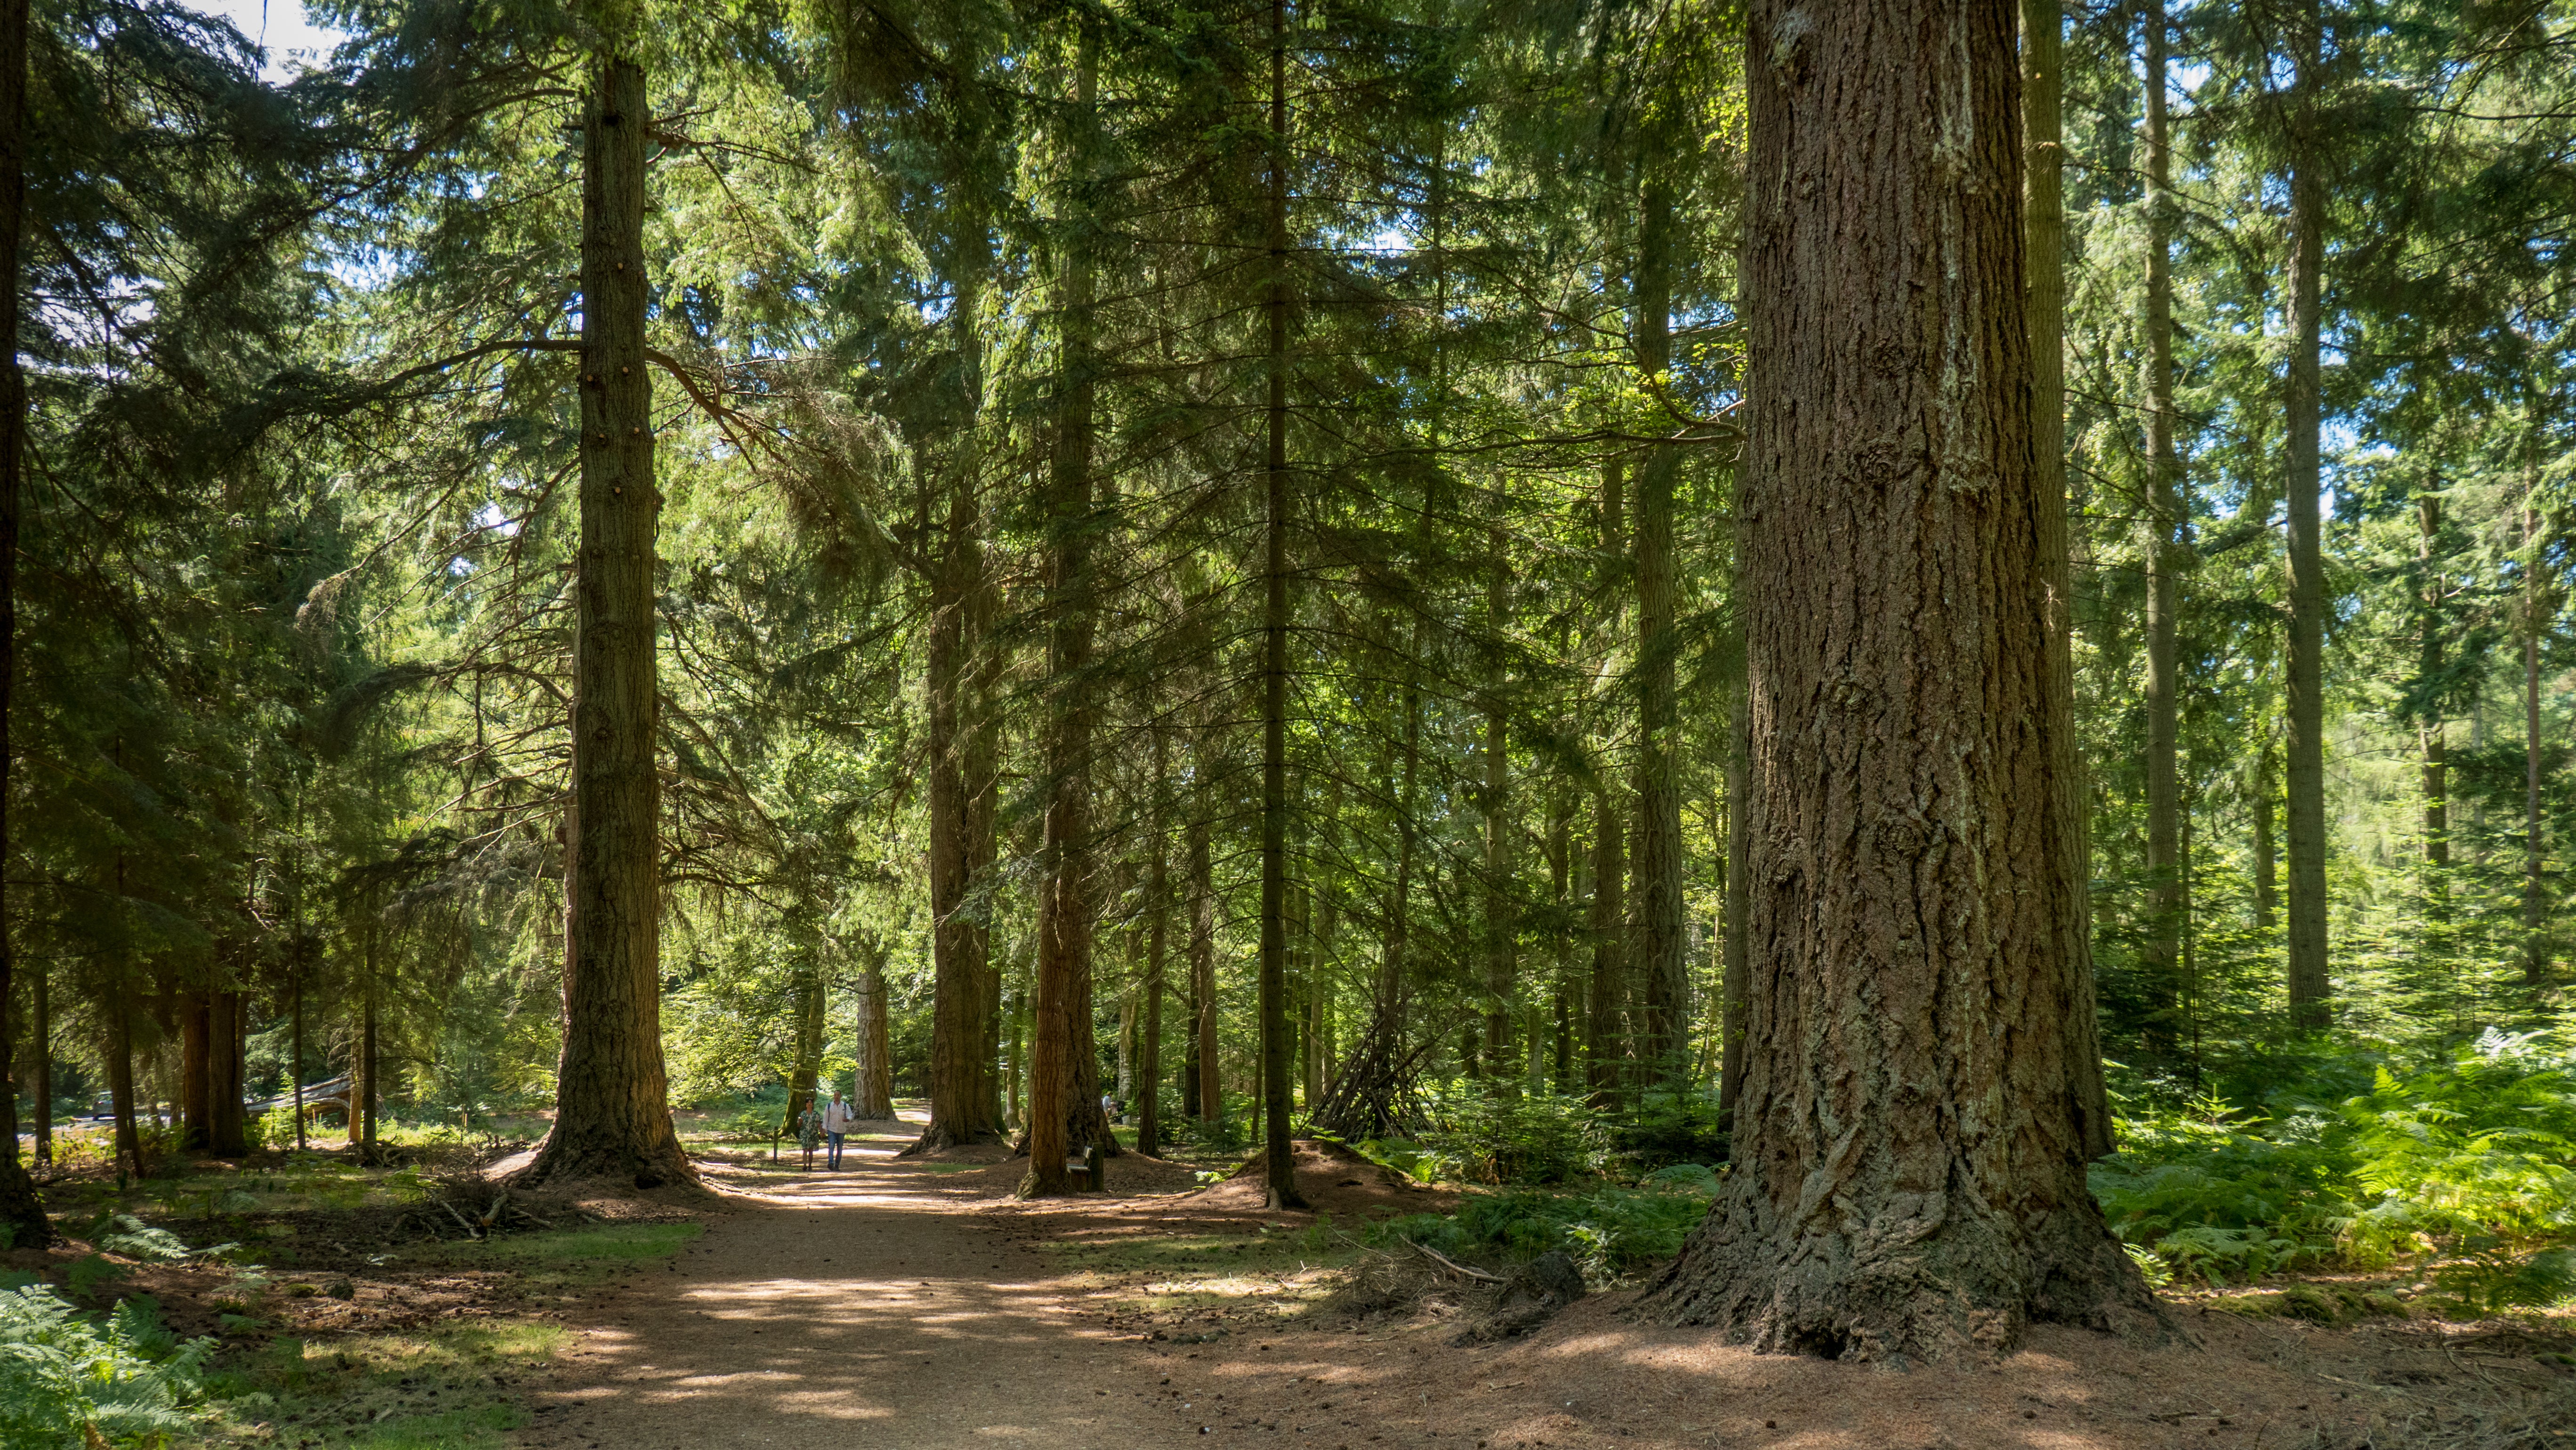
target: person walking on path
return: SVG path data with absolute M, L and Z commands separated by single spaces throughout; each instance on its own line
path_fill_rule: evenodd
M 823 1117 L 823 1128 L 828 1141 L 827 1171 L 840 1171 L 846 1136 L 856 1122 L 854 1113 L 842 1094 L 836 1092 Z
M 811 1100 L 796 1121 L 797 1136 L 803 1156 L 803 1170 L 810 1172 L 815 1152 L 821 1141 L 825 1114 Z

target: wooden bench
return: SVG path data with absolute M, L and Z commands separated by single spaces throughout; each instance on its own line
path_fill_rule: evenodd
M 1105 1187 L 1105 1154 L 1099 1145 L 1090 1145 L 1083 1148 L 1078 1155 L 1068 1157 L 1066 1167 L 1072 1186 L 1083 1191 L 1103 1191 Z

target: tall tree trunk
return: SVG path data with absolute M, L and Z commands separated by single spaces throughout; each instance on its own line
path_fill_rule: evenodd
M 372 970 L 363 993 L 356 1068 L 352 1075 L 352 1140 L 360 1163 L 378 1163 L 379 1107 L 381 1097 L 379 1041 L 378 991 Z
M 1679 728 L 1675 697 L 1673 514 L 1678 451 L 1668 446 L 1650 449 L 1637 472 L 1634 553 L 1638 614 L 1638 741 L 1636 767 L 1635 935 L 1629 962 L 1642 987 L 1644 1040 L 1640 1045 L 1648 1082 L 1677 1090 L 1687 1076 L 1686 995 L 1678 761 Z M 1635 296 L 1636 365 L 1650 379 L 1665 372 L 1670 363 L 1670 283 L 1674 194 L 1670 184 L 1654 179 L 1643 188 Z
M 1096 1073 L 1096 1054 L 1074 1052 L 1077 1038 L 1090 1041 L 1093 928 L 1088 899 L 1091 864 L 1089 667 L 1094 635 L 1090 550 L 1095 378 L 1091 217 L 1080 199 L 1067 209 L 1056 418 L 1048 503 L 1050 651 L 1046 764 L 1048 793 L 1041 851 L 1046 873 L 1040 896 L 1028 1139 L 1031 1167 L 1019 1190 L 1023 1197 L 1066 1192 L 1068 1143 L 1114 1144 L 1089 1081 Z M 1084 134 L 1073 149 L 1078 158 L 1089 155 L 1095 82 L 1095 40 L 1086 27 L 1077 45 L 1075 113 Z M 1077 199 L 1090 179 L 1082 174 L 1073 181 Z
M 1188 1089 L 1192 1111 L 1203 1128 L 1212 1128 L 1222 1118 L 1223 1108 L 1219 1073 L 1215 987 L 1215 905 L 1208 821 L 1204 817 L 1205 800 L 1190 823 L 1188 841 L 1191 925 L 1189 949 L 1191 1023 L 1188 1059 L 1193 1075 Z
M 2059 0 L 2021 0 L 2024 78 L 2025 238 L 2026 325 L 2031 346 L 2031 445 L 2040 563 L 2045 590 L 2046 663 L 2051 695 L 2071 700 L 2073 694 L 2071 552 L 2067 516 L 2072 506 L 2065 464 L 2064 277 L 2062 173 L 2062 15 Z M 2067 946 L 2074 981 L 2068 1028 L 2078 1039 L 2065 1053 L 2087 1158 L 2107 1155 L 2115 1145 L 2099 1040 L 2088 894 L 2084 888 L 2091 875 L 2085 769 L 2071 729 L 2051 734 L 2049 769 L 2055 792 L 2049 826 L 2059 870 L 2079 887 L 2062 905 L 2069 915 L 2057 924 L 2057 939 Z
M 884 968 L 888 949 L 881 940 L 871 939 L 867 944 L 859 983 L 853 1097 L 856 1116 L 867 1121 L 893 1120 L 896 1114 L 893 1102 L 893 1069 L 890 1040 L 890 1005 Z
M 2330 1018 L 2322 674 L 2323 631 L 2326 602 L 2321 558 L 2320 381 L 2323 184 L 2313 133 L 2321 66 L 2322 24 L 2316 0 L 2302 0 L 2290 21 L 2297 50 L 2290 187 L 2291 343 L 2285 391 L 2286 435 L 2285 481 L 2291 578 L 2287 694 L 2288 997 L 2293 1025 L 2311 1029 L 2327 1027 Z
M 111 990 L 105 999 L 96 1004 L 106 1023 L 106 1052 L 117 1163 L 120 1173 L 141 1177 L 144 1171 L 136 1114 L 131 1007 L 122 992 Z
M 29 0 L 0 0 L 0 105 L 0 338 L 8 342 L 0 366 L 0 857 L 5 857 L 12 762 L 9 725 L 15 678 L 15 588 L 26 414 L 23 370 L 17 350 L 21 317 L 21 241 L 24 224 L 25 93 L 28 81 Z M 35 1186 L 18 1157 L 15 1091 L 0 1090 L 0 1131 L 9 1147 L 0 1157 L 0 1222 L 17 1248 L 39 1248 L 52 1241 L 52 1231 Z M 5 888 L 0 888 L 0 1086 L 12 1083 L 14 945 L 8 936 Z M 50 1157 L 50 1120 L 38 1124 L 39 1160 Z M 40 1067 L 50 1073 L 50 1055 L 39 1047 Z M 40 1111 L 49 1108 L 49 1093 L 39 1091 Z M 41 1033 L 43 990 L 40 974 L 38 994 Z
M 1159 725 L 1151 728 L 1153 749 L 1152 828 L 1146 903 L 1147 955 L 1141 1073 L 1142 1091 L 1138 1109 L 1137 1151 L 1148 1156 L 1159 1156 L 1162 1147 L 1160 1105 L 1163 996 L 1165 992 L 1170 897 L 1168 823 L 1165 812 L 1170 787 L 1166 737 Z
M 1587 1011 L 1587 1076 L 1594 1105 L 1606 1105 L 1619 1090 L 1621 1061 L 1626 1051 L 1623 1016 L 1626 994 L 1625 884 L 1626 877 L 1624 813 L 1614 771 L 1608 769 L 1606 741 L 1595 770 L 1592 879 L 1589 925 L 1593 945 Z M 1625 547 L 1623 512 L 1625 485 L 1621 467 L 1615 462 L 1603 466 L 1599 551 L 1604 560 L 1617 556 Z M 1614 603 L 1606 630 L 1615 636 L 1622 622 L 1620 609 Z
M 2254 926 L 2268 930 L 2278 924 L 2279 910 L 2277 831 L 2277 754 L 2271 741 L 2264 741 L 2257 755 L 2252 807 L 2252 847 L 2255 873 Z
M 1725 838 L 1726 873 L 1722 984 L 1722 1049 L 1719 1099 L 1721 1108 L 1731 1113 L 1740 1095 L 1746 1064 L 1746 996 L 1750 981 L 1749 940 L 1746 917 L 1749 899 L 1746 875 L 1745 805 L 1750 787 L 1749 691 L 1740 684 L 1729 701 L 1729 742 L 1726 769 L 1727 815 Z
M 983 850 L 976 798 L 981 781 L 974 772 L 972 659 L 978 645 L 973 616 L 983 588 L 983 558 L 970 479 L 953 480 L 933 577 L 926 654 L 928 765 L 928 884 L 933 923 L 933 1028 L 929 1069 L 930 1123 L 906 1154 L 991 1141 L 999 1135 L 986 1053 L 989 934 L 969 896 Z
M 50 1005 L 50 972 L 40 967 L 31 977 L 32 1014 L 30 1044 L 34 1060 L 30 1066 L 35 1121 L 33 1125 L 33 1162 L 49 1165 L 54 1161 L 52 1122 L 54 1114 L 52 1083 L 54 1067 Z M 5 753 L 5 738 L 0 738 L 0 753 Z M 0 1215 L 0 1221 L 11 1221 L 5 1215 Z M 0 711 L 5 711 L 5 702 L 0 702 Z
M 2546 906 L 2542 813 L 2543 759 L 2540 642 L 2547 614 L 2546 596 L 2539 579 L 2542 563 L 2540 516 L 2532 494 L 2537 475 L 2528 472 L 2521 517 L 2524 564 L 2520 629 L 2525 737 L 2525 841 L 2521 920 L 2524 941 L 2523 970 L 2525 984 L 2536 989 L 2547 982 L 2551 955 L 2545 932 Z
M 210 1083 L 211 994 L 203 989 L 189 989 L 179 993 L 179 1081 L 177 1095 L 177 1146 L 183 1150 L 199 1150 L 209 1145 Z
M 1273 1209 L 1305 1207 L 1295 1179 L 1289 1120 L 1291 1112 L 1286 972 L 1287 820 L 1289 812 L 1286 754 L 1289 604 L 1287 540 L 1290 478 L 1287 449 L 1289 357 L 1288 103 L 1286 85 L 1286 0 L 1271 0 L 1269 135 L 1267 170 L 1268 293 L 1267 298 L 1267 478 L 1264 535 L 1264 669 L 1259 996 L 1260 1038 L 1259 1096 L 1263 1115 L 1266 1206 Z
M 779 1135 L 794 1136 L 801 1116 L 817 1101 L 826 1016 L 826 989 L 820 971 L 809 965 L 794 974 L 796 1010 L 792 1055 L 788 1075 L 788 1093 Z
M 209 994 L 207 1148 L 219 1157 L 240 1157 L 249 1151 L 243 1101 L 249 998 L 238 988 L 226 988 Z
M 2169 25 L 2163 0 L 2141 0 L 2144 142 L 2146 157 L 2146 268 L 2143 376 L 2145 441 L 2148 471 L 2142 546 L 2146 576 L 2145 707 L 2147 719 L 2147 853 L 2149 904 L 2143 966 L 2149 1011 L 2144 1036 L 2151 1051 L 2168 1056 L 2175 1050 L 2180 1002 L 2181 878 L 2179 864 L 2177 617 L 2182 552 L 2175 544 L 2181 522 L 2180 465 L 2176 449 L 2173 399 L 2170 150 L 2167 111 Z
M 608 1179 L 646 1188 L 695 1179 L 670 1118 L 659 1014 L 661 889 L 655 546 L 661 499 L 656 480 L 645 328 L 649 293 L 642 242 L 650 116 L 643 68 L 622 51 L 632 37 L 613 37 L 598 52 L 585 104 L 583 150 L 581 462 L 572 753 L 573 799 L 565 866 L 568 883 L 565 1016 L 555 1123 L 520 1182 Z
M 303 1078 L 306 1058 L 305 1045 L 304 978 L 301 938 L 292 949 L 295 975 L 291 985 L 291 1057 L 289 1080 L 292 1094 L 297 1148 L 300 1153 L 308 1149 Z
M 1735 1117 L 1734 1174 L 1653 1293 L 1660 1313 L 1769 1350 L 1892 1360 L 2006 1348 L 2030 1318 L 2099 1324 L 2154 1303 L 2088 1190 L 2081 1054 L 2080 892 L 2059 837 L 2056 734 L 2071 731 L 2071 700 L 2048 663 L 2052 582 L 2042 520 L 2061 506 L 2037 488 L 2032 452 L 2013 10 L 1992 0 L 1832 0 L 1822 10 L 1754 0 L 1748 33 L 1783 38 L 1751 76 L 1751 200 L 1747 222 L 1748 441 L 1743 460 L 1743 590 L 1755 753 L 1746 827 L 1752 902 L 1747 1068 Z
M 1516 925 L 1511 904 L 1514 888 L 1510 840 L 1510 786 L 1507 713 L 1503 696 L 1507 672 L 1499 657 L 1500 644 L 1508 624 L 1508 542 L 1499 526 L 1489 532 L 1486 613 L 1499 656 L 1489 673 L 1484 713 L 1482 814 L 1484 835 L 1485 995 L 1484 1042 L 1499 1074 L 1506 1072 L 1512 1055 Z
M 2440 872 L 2449 865 L 2446 738 L 2441 704 L 2437 698 L 2423 702 L 2418 728 L 2422 759 L 2423 825 L 2425 860 L 2435 870 L 2433 894 L 2437 916 L 2447 914 L 2441 906 L 2449 888 Z M 2418 552 L 2420 580 L 2419 678 L 2430 689 L 2446 669 L 2441 617 L 2444 601 L 2442 574 L 2438 562 L 2441 499 L 2438 491 L 2427 491 L 2418 497 Z
M 1575 934 L 1569 927 L 1575 892 L 1572 837 L 1573 799 L 1561 773 L 1551 781 L 1548 804 L 1548 858 L 1550 869 L 1550 897 L 1554 912 L 1552 1023 L 1548 1083 L 1557 1094 L 1570 1094 L 1574 1087 L 1575 1053 L 1574 1034 Z

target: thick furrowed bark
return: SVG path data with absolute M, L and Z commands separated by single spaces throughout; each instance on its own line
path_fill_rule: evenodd
M 605 45 L 595 62 L 584 114 L 580 529 L 572 722 L 573 802 L 567 830 L 566 1015 L 555 1124 L 520 1183 L 608 1180 L 646 1188 L 695 1180 L 670 1119 L 659 1019 L 660 838 L 657 738 L 655 544 L 661 500 L 655 474 L 645 323 L 648 292 L 642 243 L 649 111 L 642 67 Z
M 1835 0 L 1822 9 L 1757 0 L 1749 31 L 1777 39 L 1752 77 L 1752 194 L 1747 241 L 1749 429 L 1741 483 L 1750 722 L 1747 1057 L 1735 1120 L 1735 1166 L 1714 1208 L 1649 1298 L 1649 1312 L 1764 1349 L 1896 1360 L 2010 1345 L 2033 1318 L 2108 1326 L 2154 1302 L 2086 1189 L 2085 984 L 2073 931 L 2081 896 L 2059 839 L 2058 792 L 2071 704 L 2049 664 L 2050 573 L 2031 440 L 2013 10 L 1992 0 Z

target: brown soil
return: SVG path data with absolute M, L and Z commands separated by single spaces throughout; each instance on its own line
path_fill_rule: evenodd
M 2083 1331 L 2043 1328 L 2002 1363 L 1889 1369 L 1747 1353 L 1691 1331 L 1641 1328 L 1622 1317 L 1626 1295 L 1595 1295 L 1528 1338 L 1473 1350 L 1448 1347 L 1457 1324 L 1434 1313 L 1391 1322 L 1342 1320 L 1314 1301 L 1331 1276 L 1276 1253 L 1242 1275 L 1262 1290 L 1214 1307 L 1154 1308 L 1149 1273 L 1079 1267 L 1079 1253 L 1165 1236 L 1278 1244 L 1314 1219 L 1260 1210 L 1258 1185 L 1239 1180 L 1191 1192 L 1192 1170 L 1131 1155 L 1110 1164 L 1112 1195 L 1035 1203 L 1008 1200 L 1019 1166 L 982 1151 L 930 1162 L 891 1159 L 904 1139 L 885 1135 L 844 1174 L 710 1168 L 736 1204 L 677 1264 L 580 1305 L 578 1340 L 560 1379 L 532 1395 L 538 1422 L 518 1436 L 526 1447 L 725 1447 L 828 1442 L 910 1448 L 1007 1442 L 1088 1448 L 1249 1442 L 1327 1447 L 1775 1447 L 1779 1450 L 2220 1450 L 2477 1450 L 2576 1443 L 2576 1399 L 2568 1370 L 2532 1358 L 2549 1344 L 2504 1330 L 2391 1319 L 2339 1330 L 2176 1307 L 2189 1342 L 2154 1349 Z M 1443 1198 L 1311 1153 L 1299 1165 L 1310 1194 L 1341 1223 L 1436 1205 Z

